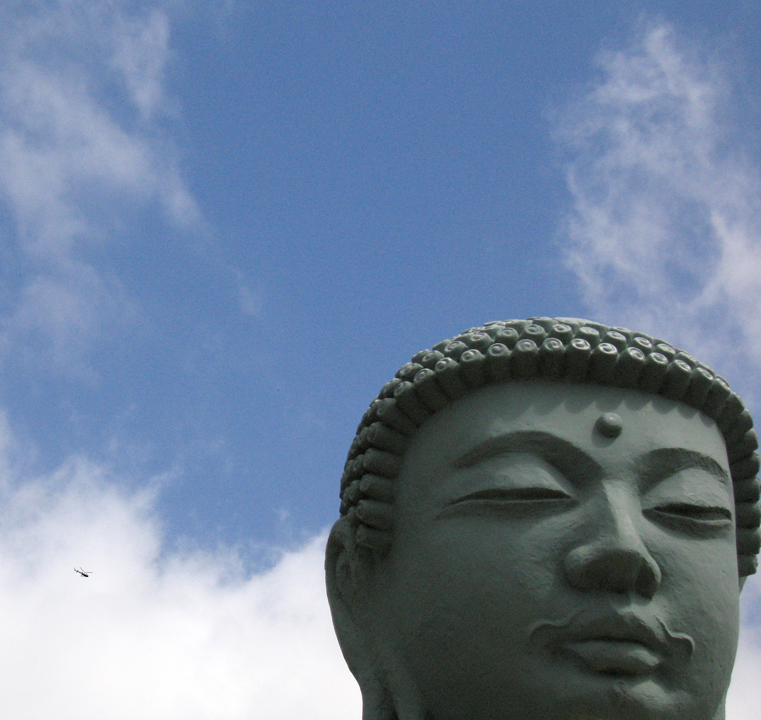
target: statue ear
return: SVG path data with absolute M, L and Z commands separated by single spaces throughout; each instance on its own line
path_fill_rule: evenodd
M 357 604 L 361 606 L 366 605 L 370 598 L 373 581 L 373 571 L 374 559 L 372 551 L 356 542 L 356 530 L 347 517 L 342 517 L 333 526 L 327 542 L 325 567 L 328 596 L 332 604 L 334 595 L 353 607 Z
M 423 720 L 426 716 L 416 687 L 396 653 L 380 616 L 376 569 L 377 556 L 371 550 L 356 543 L 354 530 L 347 518 L 342 518 L 333 525 L 328 541 L 325 562 L 327 591 L 334 626 L 345 660 L 360 686 L 363 700 L 363 720 Z
M 363 700 L 363 720 L 392 720 L 396 717 L 389 691 L 382 679 L 385 674 L 379 664 L 380 654 L 375 646 L 372 630 L 373 622 L 371 607 L 372 559 L 355 542 L 353 529 L 346 518 L 342 518 L 334 524 L 328 540 L 325 561 L 327 593 L 334 626 L 342 652 L 349 668 L 360 686 Z
M 346 518 L 341 518 L 333 526 L 327 544 L 325 565 L 327 593 L 334 626 L 342 651 L 349 667 L 358 680 L 360 674 L 365 675 L 362 667 L 365 663 L 364 657 L 370 649 L 366 646 L 367 622 L 371 620 L 368 606 L 369 592 L 368 584 L 372 572 L 355 541 L 353 529 Z

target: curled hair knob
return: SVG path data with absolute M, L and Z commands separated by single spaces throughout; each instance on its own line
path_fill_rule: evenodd
M 494 342 L 488 349 L 486 353 L 486 366 L 487 374 L 492 381 L 499 382 L 510 379 L 510 363 L 511 351 L 507 346 L 498 342 Z
M 612 345 L 615 346 L 618 352 L 622 352 L 627 348 L 628 344 L 626 336 L 615 330 L 609 330 L 603 337 L 603 341 Z
M 439 384 L 446 394 L 452 399 L 456 399 L 466 394 L 467 389 L 460 375 L 459 368 L 459 364 L 451 358 L 444 358 L 437 363 L 434 369 Z
M 729 396 L 731 391 L 726 381 L 719 377 L 714 377 L 710 388 L 708 392 L 702 409 L 710 417 L 717 419 L 720 415 Z
M 627 342 L 633 337 L 634 333 L 627 328 L 619 326 L 613 326 L 611 330 L 625 337 Z
M 409 443 L 409 439 L 396 431 L 380 422 L 374 422 L 367 430 L 367 440 L 368 444 L 380 449 L 389 451 L 398 455 L 403 455 L 407 448 Z
M 457 361 L 460 357 L 468 348 L 466 344 L 460 340 L 456 340 L 447 344 L 443 351 L 445 356 L 453 359 Z
M 746 432 L 750 430 L 753 426 L 753 420 L 748 409 L 743 409 L 743 411 L 738 415 L 725 434 L 726 442 L 731 443 L 736 442 L 742 439 Z
M 558 378 L 562 375 L 565 355 L 565 348 L 563 342 L 557 338 L 553 337 L 548 337 L 543 342 L 539 349 L 539 362 L 541 374 L 550 378 Z
M 396 377 L 406 381 L 412 381 L 417 372 L 422 369 L 422 365 L 414 362 L 409 362 L 402 366 L 396 373 Z
M 688 387 L 684 395 L 684 401 L 693 407 L 700 408 L 704 406 L 707 396 L 713 382 L 714 376 L 709 370 L 703 367 L 693 367 Z
M 524 328 L 522 335 L 522 337 L 531 340 L 539 347 L 544 340 L 548 333 L 545 328 L 538 324 L 532 323 Z
M 692 369 L 690 365 L 684 361 L 679 359 L 674 359 L 670 363 L 667 369 L 660 392 L 666 397 L 678 401 L 682 399 L 685 395 L 692 378 Z
M 522 334 L 523 330 L 527 325 L 532 324 L 527 320 L 520 320 L 517 319 L 513 320 L 509 320 L 504 322 L 505 328 L 512 328 L 520 335 Z
M 754 453 L 742 459 L 730 464 L 731 475 L 736 487 L 739 482 L 750 478 L 754 480 L 759 471 L 761 463 L 758 453 Z
M 614 383 L 620 387 L 632 388 L 637 386 L 638 380 L 646 363 L 646 356 L 639 348 L 633 347 L 628 347 L 618 355 L 614 372 Z
M 438 412 L 449 403 L 449 399 L 439 385 L 436 378 L 436 374 L 432 369 L 423 368 L 414 378 L 413 383 L 422 401 L 434 412 Z
M 385 383 L 381 390 L 378 396 L 384 399 L 393 398 L 396 388 L 404 382 L 400 377 L 395 377 L 387 383 Z
M 548 334 L 557 321 L 554 318 L 546 317 L 543 316 L 541 317 L 528 318 L 532 325 L 541 326 Z M 534 339 L 533 337 L 530 339 Z
M 363 495 L 360 486 L 359 480 L 355 480 L 347 487 L 343 495 L 344 499 L 349 506 L 356 504 Z
M 581 326 L 576 333 L 576 338 L 586 340 L 594 348 L 600 341 L 600 332 L 595 328 L 588 326 Z
M 517 343 L 520 337 L 516 329 L 512 327 L 505 327 L 498 332 L 494 337 L 494 341 L 505 346 L 509 349 L 512 349 Z
M 743 528 L 757 528 L 761 519 L 761 507 L 756 503 L 741 503 L 736 506 L 736 518 L 737 526 Z
M 591 356 L 592 348 L 589 342 L 582 338 L 574 338 L 566 348 L 566 375 L 569 381 L 574 382 L 579 382 L 585 379 Z
M 491 345 L 493 341 L 491 336 L 484 332 L 477 331 L 473 331 L 458 337 L 458 339 L 461 339 L 469 348 L 483 351 Z
M 647 338 L 642 336 L 636 336 L 631 339 L 632 346 L 638 347 L 641 350 L 647 354 L 653 349 L 653 345 L 651 341 Z
M 388 478 L 394 478 L 397 476 L 402 464 L 402 458 L 385 451 L 370 448 L 361 456 L 363 469 L 369 473 Z
M 470 349 L 464 352 L 460 359 L 461 372 L 466 384 L 471 388 L 480 387 L 485 381 L 484 355 L 477 349 Z
M 378 409 L 383 401 L 379 396 L 373 400 L 363 415 L 357 429 L 358 434 L 364 427 L 369 425 L 377 419 L 378 415 Z
M 573 338 L 573 328 L 569 325 L 562 323 L 555 323 L 551 328 L 549 332 L 550 336 L 556 338 L 562 342 L 565 347 Z
M 730 464 L 734 463 L 749 455 L 758 449 L 758 436 L 754 430 L 748 430 L 739 442 L 730 443 L 727 447 L 727 453 Z
M 752 477 L 739 481 L 735 481 L 733 485 L 735 502 L 739 503 L 751 503 L 756 504 L 761 497 L 761 484 L 757 477 Z
M 595 382 L 602 383 L 609 383 L 612 379 L 618 355 L 618 351 L 615 346 L 606 342 L 602 342 L 591 352 L 588 374 L 589 379 Z
M 421 425 L 432 413 L 430 409 L 418 398 L 415 387 L 412 382 L 406 381 L 395 389 L 394 397 L 401 411 L 416 425 Z
M 744 406 L 741 400 L 736 393 L 730 392 L 726 399 L 724 406 L 720 414 L 716 419 L 717 424 L 722 433 L 726 434 L 742 411 Z
M 517 343 L 512 353 L 511 370 L 514 377 L 521 379 L 528 379 L 532 378 L 537 374 L 538 368 L 538 354 L 539 348 L 533 340 L 525 338 Z
M 367 499 L 362 499 L 357 504 L 357 516 L 362 523 L 379 530 L 392 530 L 394 522 L 393 506 L 388 503 L 382 501 Z
M 395 399 L 385 399 L 379 403 L 376 415 L 379 420 L 405 436 L 410 437 L 415 433 L 417 426 L 399 408 Z
M 758 528 L 737 528 L 736 533 L 736 543 L 739 554 L 751 554 L 755 556 L 761 548 L 761 534 Z
M 433 350 L 426 350 L 413 356 L 413 362 L 414 362 L 422 366 L 423 368 L 432 369 L 438 361 L 444 357 L 443 353 Z
M 646 362 L 639 380 L 639 387 L 642 391 L 653 394 L 657 394 L 662 384 L 669 365 L 668 357 L 658 352 L 652 352 L 646 357 Z
M 375 475 L 369 474 L 365 474 L 359 482 L 359 487 L 362 493 L 366 496 L 380 501 L 391 502 L 394 497 L 394 484 L 392 480 Z

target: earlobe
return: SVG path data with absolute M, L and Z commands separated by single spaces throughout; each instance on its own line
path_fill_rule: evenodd
M 367 601 L 371 570 L 368 566 L 367 558 L 362 557 L 363 549 L 357 546 L 351 527 L 346 518 L 341 518 L 332 528 L 327 545 L 325 561 L 327 593 L 336 634 L 343 654 L 349 668 L 360 686 L 363 700 L 363 720 L 391 720 L 396 717 L 389 691 L 381 680 L 384 674 L 378 666 L 378 653 L 368 629 L 369 612 Z
M 375 674 L 372 659 L 373 653 L 368 645 L 372 640 L 367 636 L 368 622 L 373 622 L 367 605 L 368 593 L 367 585 L 371 571 L 360 556 L 362 550 L 355 542 L 353 529 L 345 518 L 341 518 L 334 524 L 327 543 L 325 564 L 327 593 L 333 622 L 337 637 L 346 662 L 363 689 L 368 677 Z
M 384 629 L 372 596 L 375 591 L 374 556 L 371 550 L 356 543 L 352 527 L 346 518 L 341 518 L 333 527 L 328 540 L 325 563 L 327 591 L 333 622 L 340 646 L 348 666 L 360 686 L 363 702 L 363 720 L 423 720 L 425 715 L 417 692 L 393 649 L 393 644 Z

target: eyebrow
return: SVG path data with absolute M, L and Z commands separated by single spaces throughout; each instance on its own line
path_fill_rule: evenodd
M 585 452 L 570 442 L 555 435 L 539 431 L 516 431 L 487 439 L 478 444 L 453 461 L 454 467 L 470 467 L 490 458 L 507 453 L 530 453 L 543 459 L 571 479 L 580 475 L 591 479 L 603 476 L 603 467 Z
M 454 467 L 469 467 L 496 456 L 507 453 L 531 453 L 543 459 L 572 480 L 580 475 L 590 479 L 603 477 L 604 468 L 585 452 L 572 443 L 553 434 L 539 431 L 516 431 L 487 439 L 476 445 L 452 462 Z M 698 468 L 717 478 L 722 484 L 727 485 L 730 479 L 725 469 L 712 457 L 699 452 L 682 448 L 658 448 L 647 453 L 638 460 L 638 473 L 644 481 L 645 490 L 685 469 Z
M 694 468 L 701 469 L 720 480 L 726 486 L 730 481 L 729 475 L 723 467 L 712 457 L 699 452 L 682 448 L 659 448 L 648 453 L 639 460 L 640 474 L 644 479 L 646 487 L 650 487 L 667 478 L 683 470 Z

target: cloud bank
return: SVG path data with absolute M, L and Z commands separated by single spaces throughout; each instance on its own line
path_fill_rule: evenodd
M 333 631 L 325 594 L 322 568 L 325 538 L 322 534 L 299 549 L 282 553 L 274 568 L 247 576 L 238 553 L 226 548 L 215 553 L 165 549 L 159 520 L 151 508 L 155 495 L 148 491 L 128 495 L 116 489 L 123 485 L 103 467 L 74 456 L 50 476 L 6 482 L 0 504 L 0 600 L 6 620 L 0 627 L 0 690 L 3 712 L 16 720 L 55 718 L 59 720 L 245 720 L 278 720 L 308 716 L 317 720 L 355 720 L 362 715 L 359 691 L 343 661 Z M 81 565 L 93 574 L 84 579 L 73 571 Z
M 761 177 L 738 141 L 741 131 L 731 113 L 735 106 L 728 68 L 690 45 L 665 23 L 642 28 L 627 49 L 602 53 L 598 58 L 599 78 L 585 93 L 556 116 L 554 135 L 567 155 L 566 176 L 572 202 L 559 238 L 568 266 L 574 272 L 591 314 L 618 325 L 627 324 L 670 339 L 704 357 L 734 370 L 761 365 L 761 278 L 757 270 L 761 265 Z

